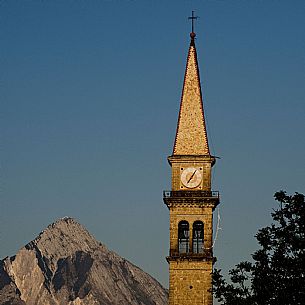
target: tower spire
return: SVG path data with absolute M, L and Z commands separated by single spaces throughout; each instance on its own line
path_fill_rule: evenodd
M 194 22 L 198 17 L 194 16 L 194 11 L 192 11 L 192 16 L 188 18 L 192 21 L 192 32 L 190 33 L 191 39 L 187 60 L 182 93 L 180 105 L 180 109 L 174 146 L 173 155 L 210 155 L 204 113 L 201 88 L 199 71 L 196 48 L 194 39 L 196 35 L 193 31 L 194 29 Z

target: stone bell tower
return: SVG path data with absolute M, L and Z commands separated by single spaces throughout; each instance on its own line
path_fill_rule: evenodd
M 210 153 L 206 128 L 195 42 L 195 34 L 192 27 L 191 38 L 187 60 L 175 141 L 172 155 L 167 158 L 172 169 L 172 191 L 164 191 L 164 202 L 168 207 L 170 215 L 170 248 L 167 260 L 169 264 L 169 305 L 212 305 L 213 301 L 212 294 L 212 276 L 213 254 L 212 243 L 213 221 L 213 211 L 219 202 L 219 193 L 211 190 L 211 171 L 216 159 Z

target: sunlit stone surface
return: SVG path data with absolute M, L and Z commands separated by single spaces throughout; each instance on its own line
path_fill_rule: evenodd
M 195 46 L 191 45 L 189 51 L 186 70 L 182 96 L 177 131 L 173 154 L 176 155 L 208 155 L 209 151 L 207 135 L 204 119 L 202 100 L 198 67 Z

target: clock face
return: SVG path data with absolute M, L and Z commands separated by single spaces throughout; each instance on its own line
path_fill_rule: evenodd
M 181 175 L 181 181 L 184 186 L 188 188 L 194 188 L 198 187 L 202 180 L 202 176 L 201 172 L 199 168 L 190 167 L 185 169 L 184 169 Z

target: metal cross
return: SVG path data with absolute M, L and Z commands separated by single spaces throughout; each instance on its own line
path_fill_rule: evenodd
M 192 24 L 192 33 L 194 33 L 194 20 L 197 20 L 198 18 L 198 16 L 194 16 L 194 11 L 192 11 L 192 16 L 187 18 L 190 20 L 191 20 Z

